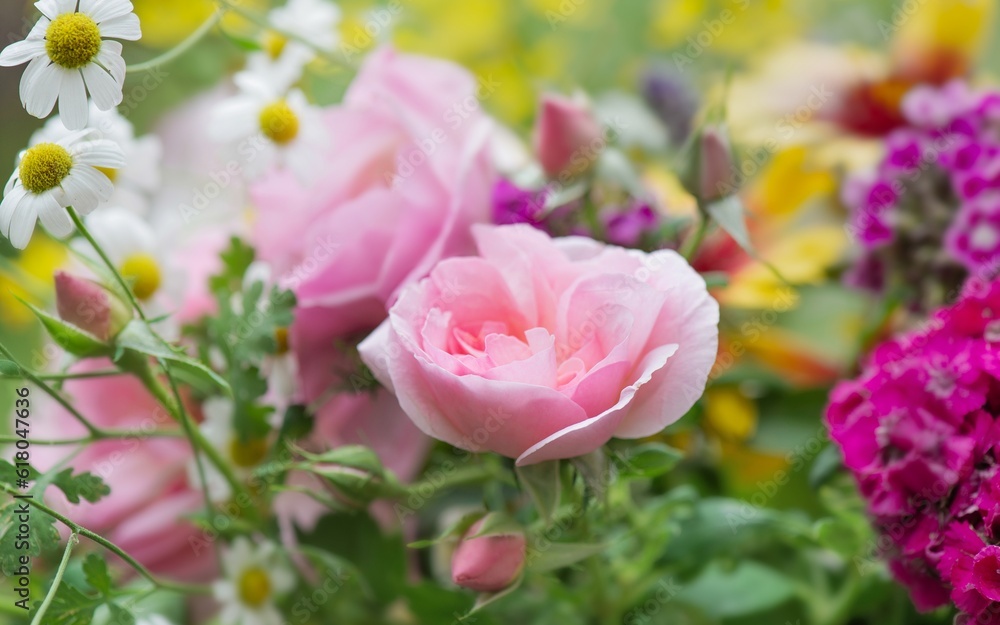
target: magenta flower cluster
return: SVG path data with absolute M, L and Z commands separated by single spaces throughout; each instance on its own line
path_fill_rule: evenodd
M 957 623 L 1000 624 L 1000 420 L 1000 280 L 989 282 L 971 279 L 955 305 L 935 312 L 923 327 L 881 345 L 872 353 L 858 378 L 840 383 L 834 390 L 826 417 L 831 436 L 843 451 L 845 465 L 854 475 L 881 536 L 880 555 L 888 557 L 892 573 L 908 587 L 918 608 L 928 610 L 953 601 L 962 613 Z
M 1000 256 L 1000 92 L 975 92 L 965 83 L 957 80 L 942 87 L 918 87 L 909 93 L 902 104 L 908 125 L 891 133 L 885 140 L 886 155 L 875 170 L 849 177 L 843 189 L 843 200 L 853 213 L 851 229 L 865 249 L 865 255 L 849 279 L 857 285 L 880 289 L 891 279 L 909 285 L 932 278 L 950 288 L 967 273 L 981 272 L 998 264 Z

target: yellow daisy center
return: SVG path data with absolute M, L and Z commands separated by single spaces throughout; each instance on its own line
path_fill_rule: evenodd
M 287 38 L 280 34 L 270 31 L 264 36 L 263 47 L 264 50 L 273 61 L 279 58 L 288 42 Z
M 158 291 L 161 283 L 161 273 L 158 263 L 151 255 L 143 253 L 137 253 L 126 258 L 119 268 L 120 272 L 125 279 L 131 281 L 133 293 L 141 300 L 146 300 Z
M 118 175 L 118 170 L 114 168 L 100 167 L 94 167 L 99 171 L 105 175 L 112 183 L 115 183 Z
M 268 575 L 266 571 L 257 567 L 247 569 L 242 574 L 238 583 L 238 589 L 240 598 L 243 603 L 252 607 L 259 607 L 265 603 L 269 598 L 271 594 L 271 583 Z
M 283 99 L 267 106 L 261 111 L 259 120 L 262 133 L 276 144 L 283 145 L 295 139 L 299 131 L 299 120 L 295 113 Z
M 68 69 L 78 69 L 88 64 L 99 53 L 102 43 L 100 30 L 94 20 L 82 13 L 65 13 L 57 17 L 49 25 L 46 31 L 46 51 L 49 58 L 56 64 Z
M 280 327 L 275 332 L 275 339 L 277 344 L 276 353 L 278 355 L 283 355 L 288 353 L 290 347 L 289 344 L 289 330 L 285 327 Z
M 73 165 L 73 161 L 68 151 L 62 146 L 52 143 L 41 143 L 27 150 L 22 159 L 19 166 L 19 177 L 23 186 L 32 193 L 39 194 L 59 186 L 69 174 Z
M 268 444 L 266 440 L 262 438 L 257 438 L 244 441 L 235 438 L 230 445 L 229 454 L 232 461 L 238 466 L 242 468 L 250 468 L 256 466 L 263 460 L 267 453 L 268 449 Z

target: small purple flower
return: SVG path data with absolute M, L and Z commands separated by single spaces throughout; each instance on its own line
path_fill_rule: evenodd
M 493 191 L 493 222 L 500 225 L 526 223 L 544 230 L 543 226 L 545 201 L 549 191 L 545 188 L 538 190 L 522 189 L 509 180 L 502 178 L 495 185 Z
M 625 247 L 635 247 L 640 244 L 645 234 L 656 230 L 660 223 L 658 215 L 648 203 L 641 203 L 613 215 L 606 220 L 606 237 L 608 242 Z

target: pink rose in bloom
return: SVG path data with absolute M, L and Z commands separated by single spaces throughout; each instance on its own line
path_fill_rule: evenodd
M 142 437 L 143 430 L 176 428 L 172 420 L 135 379 L 127 376 L 66 381 L 64 388 L 78 410 L 100 428 L 136 431 L 136 438 L 102 441 L 88 445 L 69 464 L 77 471 L 89 471 L 102 478 L 112 492 L 95 503 L 69 504 L 52 488 L 46 494 L 76 522 L 107 537 L 155 573 L 186 580 L 199 581 L 210 579 L 215 570 L 215 560 L 211 547 L 202 547 L 200 552 L 194 552 L 189 540 L 204 540 L 203 532 L 186 518 L 204 508 L 204 498 L 187 481 L 187 465 L 192 457 L 189 443 L 182 438 Z M 33 434 L 40 438 L 69 438 L 87 435 L 83 426 L 65 410 L 53 405 Z M 41 471 L 50 468 L 65 456 L 68 447 L 37 447 L 32 455 Z M 109 368 L 110 363 L 101 360 L 88 360 L 74 367 L 73 373 Z
M 473 252 L 470 224 L 489 221 L 494 174 L 488 149 L 494 125 L 480 110 L 475 79 L 463 69 L 449 62 L 401 54 L 384 47 L 368 57 L 341 104 L 323 112 L 331 142 L 321 164 L 326 174 L 306 188 L 289 172 L 275 171 L 251 189 L 259 214 L 253 239 L 261 258 L 271 264 L 281 283 L 295 291 L 299 306 L 289 339 L 298 361 L 305 402 L 312 402 L 337 381 L 335 341 L 373 329 L 386 315 L 386 310 L 403 286 L 426 275 L 439 259 Z
M 456 585 L 482 592 L 499 592 L 514 583 L 521 574 L 526 560 L 526 540 L 524 534 L 492 534 L 477 536 L 485 520 L 479 520 L 470 528 L 459 544 L 452 558 L 452 579 Z
M 528 225 L 476 226 L 473 230 L 481 256 L 447 259 L 436 266 L 428 278 L 407 288 L 390 311 L 389 319 L 360 345 L 361 356 L 379 380 L 394 391 L 403 409 L 423 432 L 463 449 L 493 451 L 515 459 L 521 465 L 586 454 L 604 445 L 611 437 L 635 438 L 652 435 L 680 418 L 701 395 L 717 351 L 719 311 L 702 278 L 674 251 L 659 251 L 651 254 L 604 245 L 586 238 L 553 239 Z

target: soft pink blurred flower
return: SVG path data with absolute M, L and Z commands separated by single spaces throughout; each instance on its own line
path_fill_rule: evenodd
M 473 525 L 462 539 L 452 558 L 452 579 L 456 585 L 482 592 L 497 592 L 506 588 L 516 581 L 523 570 L 526 558 L 526 540 L 523 534 L 503 534 L 479 536 L 470 538 L 479 532 L 483 524 L 483 519 Z
M 553 94 L 545 94 L 542 98 L 534 134 L 535 151 L 543 170 L 551 177 L 559 176 L 562 172 L 579 173 L 592 165 L 587 149 L 591 143 L 602 139 L 603 129 L 587 105 L 576 100 Z
M 407 288 L 390 311 L 390 318 L 360 345 L 362 357 L 379 380 L 395 392 L 404 410 L 425 433 L 464 449 L 493 451 L 518 460 L 521 465 L 577 456 L 596 450 L 613 436 L 631 438 L 653 435 L 680 418 L 701 395 L 717 351 L 719 311 L 702 278 L 674 251 L 660 251 L 650 254 L 603 245 L 586 238 L 553 239 L 529 226 L 474 227 L 481 256 L 443 260 L 426 279 Z
M 185 580 L 200 581 L 210 579 L 215 570 L 215 560 L 210 546 L 194 552 L 190 539 L 205 541 L 202 532 L 186 518 L 199 510 L 204 501 L 200 493 L 188 484 L 186 467 L 191 457 L 190 445 L 185 439 L 143 436 L 144 431 L 176 427 L 173 421 L 133 377 L 118 376 L 66 381 L 64 388 L 78 410 L 100 428 L 136 431 L 135 438 L 102 441 L 88 445 L 69 464 L 77 471 L 89 471 L 101 477 L 110 487 L 112 493 L 95 503 L 69 504 L 52 488 L 46 494 L 76 522 L 107 537 L 155 573 Z M 39 438 L 68 438 L 87 435 L 85 429 L 67 411 L 53 405 L 32 433 Z M 55 465 L 66 453 L 66 447 L 37 447 L 33 455 L 39 469 L 45 470 Z M 74 373 L 108 368 L 111 363 L 101 360 L 87 360 L 72 368 Z

